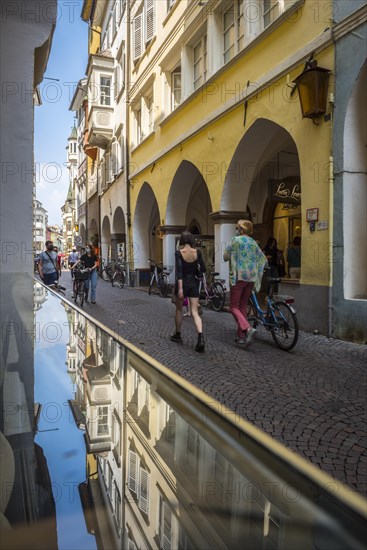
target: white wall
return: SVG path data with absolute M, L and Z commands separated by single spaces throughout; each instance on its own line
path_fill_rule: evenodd
M 53 22 L 51 21 L 53 9 L 56 17 L 57 0 L 29 0 L 25 2 L 13 0 L 2 4 L 1 30 L 2 42 L 0 60 L 1 81 L 3 94 L 0 109 L 1 128 L 0 133 L 0 145 L 2 173 L 0 192 L 1 223 L 0 228 L 2 253 L 0 270 L 4 273 L 19 272 L 33 273 L 33 216 L 32 205 L 34 153 L 33 148 L 34 139 L 33 86 L 35 74 L 35 48 L 40 47 L 49 39 Z M 38 67 L 42 74 L 45 67 Z

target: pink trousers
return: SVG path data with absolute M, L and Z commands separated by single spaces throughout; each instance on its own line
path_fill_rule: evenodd
M 240 338 L 245 330 L 246 332 L 250 326 L 247 320 L 247 306 L 249 297 L 251 294 L 254 284 L 253 282 L 238 281 L 235 285 L 230 288 L 230 311 L 234 317 L 236 321 L 237 325 L 237 336 Z

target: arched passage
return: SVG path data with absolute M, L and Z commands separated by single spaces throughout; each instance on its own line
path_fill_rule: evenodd
M 125 217 L 122 209 L 119 205 L 116 209 L 113 216 L 111 237 L 111 241 L 112 255 L 116 258 L 120 256 L 124 259 L 126 259 L 126 230 Z
M 115 259 L 112 254 L 111 245 L 111 236 L 110 221 L 108 217 L 109 216 L 105 216 L 102 223 L 102 227 L 101 231 L 102 231 L 100 244 L 101 248 L 101 257 L 104 259 Z
M 89 241 L 90 240 L 94 237 L 98 236 L 98 234 L 99 234 L 97 221 L 93 218 L 92 218 L 89 225 L 89 229 L 87 237 Z
M 298 152 L 295 142 L 287 130 L 272 121 L 264 119 L 258 119 L 244 135 L 237 147 L 227 171 L 221 199 L 221 210 L 227 213 L 227 221 L 223 222 L 219 232 L 221 241 L 228 243 L 234 233 L 234 225 L 239 217 L 245 217 L 254 221 L 255 237 L 263 246 L 269 236 L 275 236 L 279 243 L 279 247 L 284 250 L 288 247 L 294 236 L 301 235 L 301 191 L 300 166 Z
M 84 224 L 82 222 L 79 227 L 79 235 L 81 236 L 82 240 L 82 246 L 85 246 L 86 240 L 86 229 Z
M 164 229 L 165 235 L 165 255 L 168 264 L 170 258 L 173 258 L 176 240 L 183 229 L 191 229 L 195 233 L 204 256 L 205 261 L 212 263 L 214 251 L 214 224 L 210 216 L 212 209 L 212 205 L 209 192 L 205 181 L 201 173 L 194 164 L 184 159 L 178 168 L 173 178 L 168 197 L 166 211 L 166 225 Z
M 139 193 L 134 214 L 133 227 L 134 242 L 132 244 L 132 252 L 135 269 L 145 269 L 149 267 L 148 257 L 158 262 L 162 260 L 162 244 L 159 231 L 160 221 L 160 215 L 157 201 L 153 191 L 149 183 L 145 182 L 142 187 Z

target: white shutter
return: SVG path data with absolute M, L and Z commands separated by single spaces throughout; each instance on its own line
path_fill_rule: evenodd
M 144 513 L 148 515 L 149 511 L 149 486 L 150 476 L 148 472 L 142 468 L 140 468 L 140 472 L 139 495 L 139 507 Z
M 153 37 L 155 32 L 155 17 L 154 0 L 145 0 L 145 43 L 149 42 Z
M 112 143 L 111 160 L 111 166 L 112 180 L 116 173 L 117 174 L 119 170 L 118 163 L 118 142 L 116 141 Z
M 125 137 L 121 136 L 120 141 L 120 168 L 123 168 L 125 165 L 125 145 L 124 138 Z
M 161 529 L 161 548 L 164 550 L 171 550 L 172 526 L 172 515 L 171 511 L 164 501 L 162 501 L 162 511 L 161 522 L 162 520 Z
M 133 45 L 133 60 L 135 61 L 141 57 L 142 53 L 142 14 L 141 14 L 134 18 L 133 31 L 134 44 Z
M 121 75 L 121 87 L 124 87 L 125 85 L 125 47 L 123 47 L 120 59 Z
M 137 493 L 137 482 L 138 462 L 138 458 L 136 453 L 130 450 L 129 449 L 128 471 L 128 486 L 131 491 L 135 493 Z

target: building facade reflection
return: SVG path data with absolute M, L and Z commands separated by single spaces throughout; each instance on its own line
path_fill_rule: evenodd
M 73 310 L 73 321 L 68 324 L 71 332 L 67 363 L 69 369 L 75 355 L 76 372 L 74 400 L 85 418 L 86 480 L 98 548 L 155 548 L 167 550 L 174 548 L 254 548 L 322 547 L 325 542 L 329 545 L 345 539 L 352 548 L 358 548 L 363 529 L 358 517 L 351 509 L 347 513 L 329 491 L 328 484 L 332 482 L 334 493 L 342 490 L 337 482 L 317 471 L 323 482 L 316 483 L 312 473 L 300 474 L 289 456 L 283 457 L 278 445 L 254 429 L 243 430 L 241 422 L 231 422 L 216 410 L 218 404 L 182 387 L 180 381 L 165 375 L 151 359 L 79 313 Z

